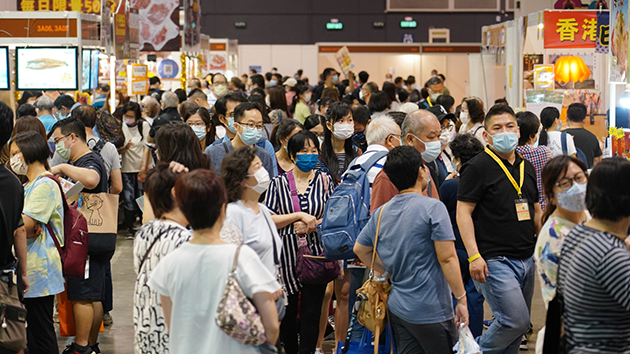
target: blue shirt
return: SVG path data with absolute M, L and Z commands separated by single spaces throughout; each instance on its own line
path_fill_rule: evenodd
M 272 178 L 277 176 L 277 170 L 278 172 L 277 164 L 277 160 L 275 154 L 275 150 L 272 144 L 265 138 L 261 138 L 255 145 L 264 149 L 268 152 L 271 158 L 273 169 L 273 175 L 270 171 L 270 177 Z M 210 146 L 220 145 L 224 142 L 231 141 L 226 134 L 222 139 L 218 139 L 213 142 Z M 206 150 L 206 154 L 207 153 L 209 146 Z
M 48 114 L 40 116 L 38 118 L 42 123 L 44 127 L 46 132 L 50 132 L 52 128 L 57 122 L 57 121 L 52 115 Z
M 441 201 L 415 193 L 405 193 L 394 197 L 388 203 L 374 211 L 370 220 L 357 239 L 358 244 L 373 248 L 378 218 L 381 208 L 385 208 L 382 216 L 378 244 L 376 250 L 385 268 L 391 275 L 392 288 L 388 300 L 388 309 L 397 316 L 410 323 L 417 324 L 440 323 L 454 318 L 451 291 L 443 273 L 435 251 L 434 241 L 455 241 L 447 209 Z

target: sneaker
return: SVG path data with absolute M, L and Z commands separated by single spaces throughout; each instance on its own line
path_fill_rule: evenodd
M 315 353 L 316 354 L 324 354 L 324 351 L 320 348 L 316 348 Z
M 75 343 L 75 342 L 70 343 L 72 344 L 67 345 L 65 349 L 62 353 L 63 354 L 95 354 L 92 349 L 89 345 L 85 346 L 80 346 Z
M 522 339 L 519 349 L 522 351 L 528 351 L 528 340 L 526 336 L 524 335 L 523 334 Z
M 135 237 L 135 231 L 133 230 L 128 230 L 128 232 L 126 238 L 126 239 L 131 240 L 133 240 Z
M 101 354 L 101 353 L 100 349 L 98 345 L 100 343 L 96 343 L 96 344 L 91 346 L 93 353 L 97 354 Z
M 488 329 L 495 320 L 494 316 L 492 319 L 488 320 L 484 320 L 483 323 L 483 327 L 486 329 Z
M 113 319 L 110 313 L 105 313 L 103 316 L 103 325 L 106 326 L 111 326 L 113 323 Z M 101 352 L 97 352 L 97 354 L 99 353 Z
M 335 327 L 334 316 L 335 315 L 330 315 L 328 318 L 328 322 L 333 329 L 333 331 Z

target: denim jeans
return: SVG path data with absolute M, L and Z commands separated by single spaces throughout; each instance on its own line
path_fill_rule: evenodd
M 468 264 L 468 257 L 465 250 L 456 249 L 457 253 L 459 259 L 463 282 L 467 297 L 467 306 L 469 314 L 469 327 L 474 338 L 482 335 L 483 331 L 484 307 L 484 297 L 476 290 L 474 281 L 470 275 Z M 457 301 L 454 295 L 453 298 L 453 306 L 455 310 Z
M 136 217 L 141 215 L 139 207 L 137 204 L 136 199 L 142 196 L 143 191 L 142 184 L 137 178 L 138 174 L 136 173 L 122 173 L 123 189 L 123 208 L 125 215 L 125 225 L 131 232 Z
M 518 260 L 501 256 L 487 259 L 488 275 L 484 284 L 474 281 L 476 289 L 481 293 L 488 303 L 496 319 L 484 334 L 477 338 L 481 350 L 486 354 L 518 354 L 522 336 L 528 331 L 530 322 L 530 312 L 535 280 L 535 269 L 533 257 L 523 260 Z

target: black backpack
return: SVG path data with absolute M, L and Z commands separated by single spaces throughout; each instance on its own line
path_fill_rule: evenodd
M 561 139 L 562 151 L 564 155 L 567 155 L 568 151 L 567 142 L 567 132 L 562 132 L 561 135 Z M 584 152 L 576 146 L 576 157 L 582 161 L 589 167 L 590 167 L 590 165 Z

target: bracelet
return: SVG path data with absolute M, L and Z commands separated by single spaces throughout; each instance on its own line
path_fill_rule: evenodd
M 469 258 L 468 257 L 468 262 L 471 263 L 475 260 L 479 258 L 481 258 L 481 257 L 480 253 L 478 253 L 473 256 Z
M 465 293 L 459 297 L 456 297 L 457 302 L 458 301 L 462 299 L 466 296 L 466 293 Z

